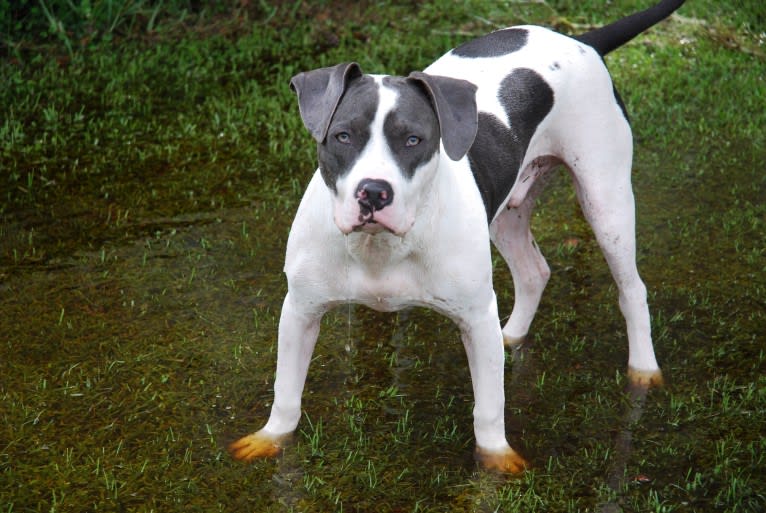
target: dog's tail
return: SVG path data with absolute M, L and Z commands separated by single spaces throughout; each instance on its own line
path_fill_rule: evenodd
M 602 56 L 621 46 L 652 26 L 666 18 L 681 6 L 685 0 L 662 0 L 657 5 L 629 16 L 605 26 L 575 37 L 578 40 L 592 47 Z

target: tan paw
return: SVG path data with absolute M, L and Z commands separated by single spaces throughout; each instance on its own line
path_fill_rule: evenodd
M 509 447 L 507 449 L 499 451 L 487 451 L 477 446 L 475 454 L 476 459 L 484 469 L 498 471 L 504 473 L 517 474 L 521 473 L 530 467 L 529 463 L 519 454 Z
M 650 370 L 638 370 L 629 367 L 628 370 L 627 375 L 631 385 L 645 388 L 660 387 L 664 384 L 664 381 L 662 373 L 660 369 Z
M 282 450 L 281 442 L 286 436 L 273 436 L 262 431 L 258 431 L 239 439 L 228 446 L 228 450 L 230 454 L 234 459 L 242 461 L 249 462 L 257 458 L 271 458 L 277 456 Z
M 520 346 L 526 341 L 526 336 L 522 336 L 518 337 L 503 334 L 503 343 L 506 348 L 515 348 Z

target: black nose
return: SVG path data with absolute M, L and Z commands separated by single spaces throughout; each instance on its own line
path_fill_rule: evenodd
M 394 194 L 391 185 L 387 181 L 378 179 L 364 179 L 359 184 L 356 191 L 356 197 L 361 207 L 368 212 L 364 212 L 369 214 L 375 211 L 381 210 L 392 202 Z

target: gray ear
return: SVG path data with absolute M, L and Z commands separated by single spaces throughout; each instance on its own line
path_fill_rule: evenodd
M 407 77 L 423 85 L 433 104 L 439 121 L 442 141 L 447 155 L 453 160 L 458 160 L 466 154 L 474 142 L 478 127 L 478 118 L 475 94 L 477 87 L 468 81 L 433 75 L 420 72 L 413 72 Z
M 315 140 L 320 143 L 324 141 L 331 119 L 344 92 L 349 81 L 354 78 L 361 76 L 362 72 L 358 64 L 351 62 L 300 73 L 291 79 L 290 86 L 297 93 L 300 113 L 304 124 Z

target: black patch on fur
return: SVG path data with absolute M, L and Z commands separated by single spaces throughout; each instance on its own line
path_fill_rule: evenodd
M 458 47 L 452 50 L 452 54 L 460 57 L 477 58 L 497 57 L 509 54 L 517 51 L 521 49 L 526 45 L 528 38 L 528 30 L 519 28 L 510 28 L 496 31 L 479 38 L 469 41 Z
M 321 174 L 326 184 L 332 191 L 337 192 L 336 183 L 338 179 L 348 173 L 355 163 L 369 141 L 371 133 L 370 129 L 376 113 L 379 101 L 378 86 L 370 76 L 362 76 L 349 83 L 331 121 L 325 140 L 318 147 L 318 158 Z M 344 144 L 338 141 L 337 136 L 344 131 L 350 135 L 349 142 Z
M 384 77 L 383 84 L 396 90 L 398 94 L 396 106 L 386 116 L 383 129 L 386 140 L 395 159 L 405 177 L 411 179 L 418 167 L 430 160 L 439 149 L 440 135 L 439 125 L 436 113 L 426 93 L 419 87 L 413 87 L 413 83 L 402 77 Z M 421 142 L 412 146 L 406 145 L 410 136 L 418 137 Z
M 517 176 L 531 139 L 540 123 L 552 109 L 554 101 L 554 93 L 543 77 L 533 70 L 526 68 L 518 68 L 504 79 L 498 92 L 498 99 L 504 108 L 510 128 L 494 115 L 484 112 L 479 112 L 479 127 L 476 140 L 468 153 L 469 162 L 484 203 L 488 218 L 490 222 L 509 194 Z
M 616 88 L 616 87 L 613 86 L 613 90 L 615 98 L 615 99 L 623 114 L 626 120 L 630 123 L 630 119 L 628 115 L 626 107 L 621 97 Z

